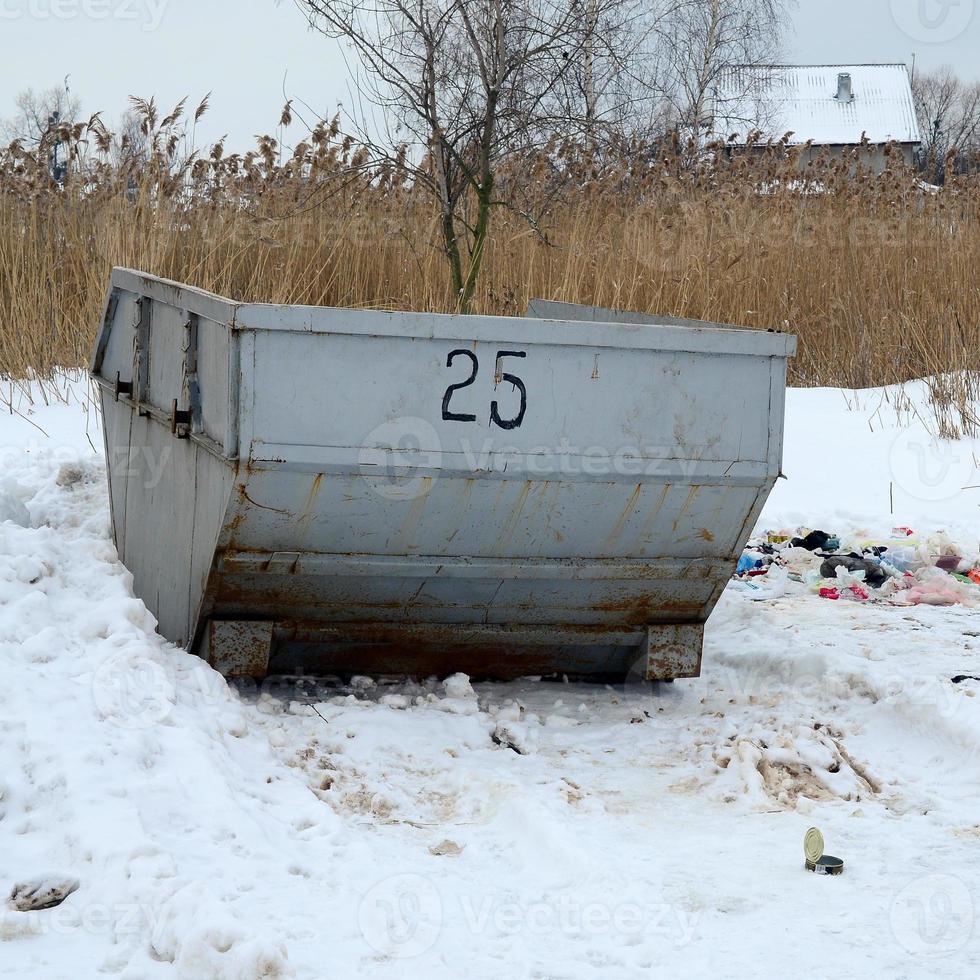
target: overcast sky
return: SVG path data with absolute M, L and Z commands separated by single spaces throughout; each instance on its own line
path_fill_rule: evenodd
M 30 86 L 39 89 L 62 83 L 65 75 L 72 92 L 81 98 L 85 112 L 103 110 L 111 120 L 122 114 L 128 95 L 153 96 L 167 109 L 185 94 L 193 104 L 212 89 L 211 110 L 198 132 L 198 143 L 229 133 L 229 146 L 247 148 L 255 134 L 275 131 L 283 101 L 283 75 L 287 94 L 307 101 L 318 114 L 330 116 L 339 102 L 348 102 L 347 73 L 339 46 L 310 31 L 290 0 L 165 0 L 0 0 L 0 118 L 12 115 L 15 92 Z M 970 80 L 980 77 L 980 0 L 800 0 L 786 48 L 786 61 L 804 63 L 911 62 L 914 53 L 919 65 L 930 68 L 948 63 Z

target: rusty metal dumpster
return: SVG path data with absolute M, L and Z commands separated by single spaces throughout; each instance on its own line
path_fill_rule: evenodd
M 465 671 L 477 679 L 542 674 L 611 678 L 637 670 L 655 680 L 698 675 L 703 628 L 780 469 L 786 360 L 794 351 L 795 339 L 782 334 L 679 323 L 577 308 L 533 305 L 528 318 L 457 316 L 239 303 L 134 271 L 115 269 L 90 369 L 101 396 L 114 541 L 164 636 L 200 654 L 226 675 L 281 673 L 426 675 Z

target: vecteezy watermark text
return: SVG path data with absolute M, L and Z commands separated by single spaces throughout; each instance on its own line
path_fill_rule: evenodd
M 568 893 L 529 902 L 489 896 L 462 895 L 455 900 L 444 900 L 434 882 L 418 873 L 402 873 L 378 881 L 362 897 L 357 914 L 360 931 L 370 946 L 384 956 L 401 960 L 420 956 L 436 946 L 445 924 L 451 922 L 455 932 L 461 929 L 472 936 L 512 937 L 516 936 L 585 938 L 603 936 L 653 938 L 680 948 L 692 942 L 701 915 L 665 902 L 619 902 L 589 901 Z
M 143 32 L 154 32 L 162 22 L 169 0 L 0 0 L 0 21 L 70 21 L 79 20 L 132 22 L 140 24 Z
M 388 499 L 411 500 L 428 495 L 442 474 L 513 476 L 517 479 L 535 478 L 634 479 L 642 477 L 685 478 L 696 475 L 703 460 L 711 460 L 716 453 L 711 446 L 689 444 L 680 455 L 674 445 L 627 444 L 614 446 L 578 444 L 563 436 L 553 445 L 540 444 L 524 446 L 502 442 L 490 436 L 477 441 L 464 436 L 447 449 L 429 421 L 414 417 L 400 417 L 381 424 L 366 436 L 358 457 L 358 471 L 374 492 Z

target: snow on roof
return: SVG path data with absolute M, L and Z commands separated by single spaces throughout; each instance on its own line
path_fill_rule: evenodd
M 726 73 L 715 94 L 713 134 L 726 140 L 735 133 L 739 144 L 755 128 L 777 139 L 792 130 L 791 144 L 844 145 L 861 143 L 862 133 L 873 143 L 889 142 L 918 143 L 920 139 L 908 70 L 904 64 L 872 64 L 868 65 L 807 65 L 739 66 Z M 841 75 L 850 75 L 851 98 L 844 89 L 838 99 L 839 81 Z

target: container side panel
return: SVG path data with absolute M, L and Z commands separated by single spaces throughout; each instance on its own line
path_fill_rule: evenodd
M 197 483 L 191 511 L 192 531 L 192 548 L 187 586 L 188 594 L 186 635 L 190 643 L 204 625 L 208 607 L 207 586 L 221 534 L 227 527 L 227 512 L 235 474 L 234 465 L 204 450 L 196 453 L 194 478 Z
M 100 374 L 107 382 L 115 383 L 117 371 L 121 383 L 133 383 L 136 371 L 136 353 L 135 349 L 136 323 L 138 312 L 135 294 L 123 291 L 116 291 L 116 301 L 102 358 Z
M 169 416 L 175 398 L 180 408 L 184 407 L 184 394 L 183 389 L 185 329 L 186 315 L 181 311 L 158 302 L 153 304 L 149 335 L 149 403 Z
M 606 459 L 612 467 L 622 458 L 767 462 L 769 430 L 770 359 L 765 357 L 577 347 L 501 345 L 461 339 L 452 341 L 260 332 L 255 335 L 255 439 L 274 446 L 371 447 L 414 442 L 424 451 L 461 455 L 477 470 L 489 454 L 513 453 Z M 262 447 L 256 445 L 252 457 L 261 459 Z
M 443 576 L 370 576 L 270 574 L 257 572 L 223 575 L 215 607 L 223 618 L 261 618 L 307 622 L 449 623 L 516 624 L 573 624 L 616 628 L 667 622 L 699 621 L 713 589 L 713 580 L 701 577 L 619 581 L 605 580 L 490 578 Z
M 757 500 L 758 486 L 673 485 L 661 482 L 600 482 L 596 481 L 457 478 L 437 473 L 387 481 L 373 476 L 254 470 L 246 476 L 249 506 L 244 509 L 236 527 L 236 547 L 242 550 L 347 553 L 567 559 L 734 557 L 744 521 Z
M 787 364 L 784 358 L 770 358 L 769 437 L 769 459 L 770 469 L 778 475 L 782 472 L 783 443 L 785 410 L 785 399 Z
M 125 536 L 127 566 L 134 576 L 134 589 L 158 620 L 161 634 L 182 646 L 188 642 L 189 600 L 188 581 L 191 569 L 196 472 L 195 455 L 203 451 L 191 441 L 173 438 L 168 427 L 150 418 L 133 417 L 132 442 L 143 450 L 147 464 L 141 475 L 128 481 Z
M 116 401 L 113 395 L 104 389 L 100 389 L 100 400 L 102 409 L 105 456 L 109 488 L 110 510 L 114 543 L 121 561 L 126 562 L 125 536 L 127 491 L 128 480 L 137 477 L 145 462 L 145 457 L 140 446 L 132 446 L 131 437 L 132 410 L 127 403 Z
M 203 422 L 203 427 L 206 434 L 219 445 L 225 446 L 229 423 L 229 330 L 225 324 L 202 319 L 198 322 L 198 352 L 197 361 Z

